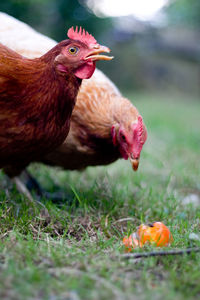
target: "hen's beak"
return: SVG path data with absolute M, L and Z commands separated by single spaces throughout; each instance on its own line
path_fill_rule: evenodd
M 89 60 L 90 61 L 105 60 L 109 61 L 107 60 L 112 60 L 113 58 L 113 56 L 100 55 L 100 53 L 104 52 L 105 53 L 110 53 L 110 49 L 108 47 L 99 45 L 95 45 L 97 46 L 94 46 L 93 50 L 91 50 L 91 52 L 83 59 L 87 61 Z
M 139 159 L 129 157 L 130 161 L 132 165 L 133 170 L 136 171 L 138 170 L 139 164 Z

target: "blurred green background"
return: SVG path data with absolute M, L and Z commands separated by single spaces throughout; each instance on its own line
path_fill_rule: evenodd
M 160 2 L 164 4 L 158 9 L 156 14 L 148 15 L 152 8 L 159 0 L 128 1 L 121 1 L 75 0 L 8 0 L 0 2 L 0 11 L 7 13 L 18 19 L 27 23 L 40 32 L 58 41 L 66 38 L 66 32 L 69 27 L 73 25 L 81 25 L 94 35 L 99 42 L 110 47 L 115 58 L 112 62 L 106 63 L 104 62 L 98 63 L 98 67 L 104 71 L 118 86 L 123 92 L 128 90 L 153 92 L 160 91 L 163 93 L 177 93 L 191 95 L 198 98 L 200 91 L 200 1 L 194 0 L 160 0 Z M 138 5 L 139 1 L 143 8 L 144 16 L 138 9 Z

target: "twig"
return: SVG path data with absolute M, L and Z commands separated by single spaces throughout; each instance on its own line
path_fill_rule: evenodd
M 145 252 L 131 253 L 123 254 L 119 256 L 122 258 L 128 259 L 145 258 L 155 256 L 163 256 L 174 255 L 178 255 L 189 254 L 195 252 L 200 252 L 200 247 L 195 247 L 197 248 L 189 248 L 178 250 L 160 251 Z

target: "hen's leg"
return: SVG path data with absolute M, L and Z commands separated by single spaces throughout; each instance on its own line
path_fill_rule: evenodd
M 16 186 L 17 190 L 24 195 L 25 195 L 28 200 L 32 203 L 34 203 L 34 200 L 31 194 L 24 184 L 20 179 L 19 177 L 18 177 L 21 172 L 25 167 L 26 169 L 27 164 L 25 161 L 24 163 L 8 165 L 3 169 L 5 173 L 12 181 Z
M 40 197 L 44 196 L 45 192 L 45 191 L 40 185 L 36 179 L 31 175 L 27 169 L 23 171 L 22 176 L 23 176 L 26 183 L 25 184 L 28 190 L 30 191 L 34 190 L 34 191 L 38 197 Z
M 36 203 L 41 206 L 45 209 L 46 209 L 45 205 L 36 199 L 37 200 L 33 199 L 33 198 L 30 192 L 25 185 L 21 180 L 19 177 L 14 177 L 10 180 L 12 180 L 14 184 L 15 182 L 16 187 L 20 194 L 23 194 L 29 201 L 29 202 L 35 206 Z
M 61 192 L 57 192 L 51 193 L 42 188 L 38 182 L 29 172 L 30 171 L 25 170 L 22 174 L 26 183 L 25 184 L 28 190 L 31 191 L 33 190 L 38 198 L 39 201 L 42 197 L 52 200 L 55 204 L 56 203 L 62 202 L 65 199 L 69 200 L 69 195 L 65 193 Z
M 28 200 L 32 203 L 34 203 L 34 200 L 31 194 L 23 182 L 17 177 L 13 177 L 12 180 L 15 184 L 18 191 L 27 197 Z

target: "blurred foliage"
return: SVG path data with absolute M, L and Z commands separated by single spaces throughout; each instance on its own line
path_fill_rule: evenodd
M 168 6 L 167 5 L 166 12 L 167 14 L 170 22 L 172 22 L 175 24 L 182 24 L 187 25 L 193 27 L 200 27 L 200 1 L 198 0 L 172 0 Z
M 0 11 L 4 12 L 28 24 L 40 32 L 58 41 L 67 38 L 66 33 L 69 27 L 78 25 L 83 27 L 95 36 L 99 43 L 105 44 L 110 47 L 115 58 L 112 62 L 99 62 L 97 67 L 104 71 L 117 85 L 121 89 L 125 91 L 138 89 L 143 90 L 177 91 L 183 93 L 188 93 L 196 95 L 200 95 L 199 80 L 199 75 L 200 49 L 197 41 L 199 37 L 200 17 L 200 0 L 170 0 L 164 11 L 167 17 L 168 23 L 163 27 L 155 27 L 150 24 L 135 19 L 121 18 L 98 18 L 89 10 L 85 0 L 5 0 L 0 2 Z M 129 24 L 130 20 L 133 27 L 126 30 L 126 26 L 120 26 L 120 24 Z
M 20 20 L 27 23 L 42 33 L 47 35 L 53 38 L 58 41 L 66 38 L 66 32 L 69 27 L 79 25 L 77 26 L 82 26 L 97 37 L 105 30 L 111 26 L 111 20 L 108 18 L 101 19 L 96 17 L 93 13 L 89 11 L 85 4 L 84 0 L 76 1 L 78 0 L 10 0 L 5 1 L 0 1 L 0 11 L 7 13 Z

